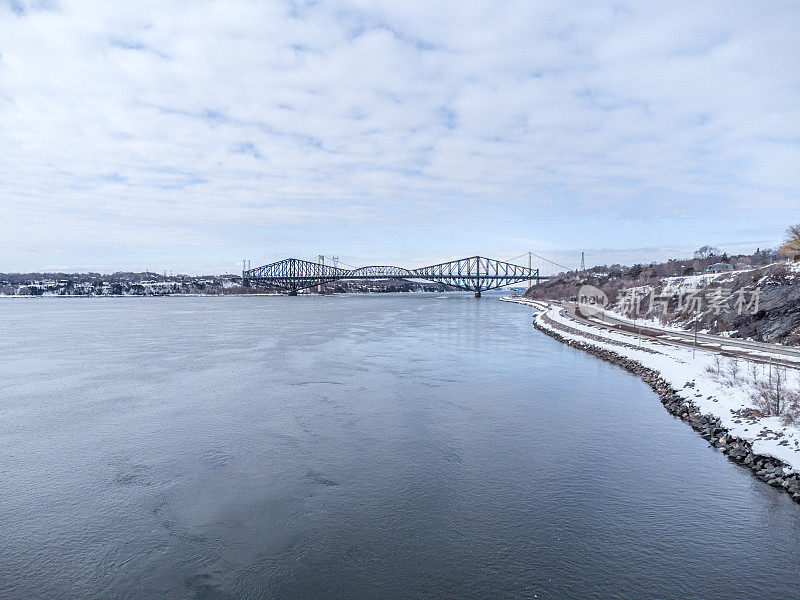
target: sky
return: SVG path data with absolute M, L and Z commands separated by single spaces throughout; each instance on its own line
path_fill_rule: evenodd
M 800 221 L 800 6 L 796 0 L 635 2 L 406 0 L 401 2 L 201 0 L 157 1 L 0 0 L 0 271 L 149 270 L 194 273 L 237 272 L 244 257 L 255 266 L 288 257 L 337 256 L 346 265 L 389 264 L 412 267 L 478 254 L 504 260 L 531 251 L 570 267 L 576 267 L 584 250 L 587 264 L 644 262 L 687 255 L 706 243 L 734 253 L 779 245 L 787 226 Z

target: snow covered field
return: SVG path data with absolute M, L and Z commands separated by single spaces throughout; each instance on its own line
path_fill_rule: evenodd
M 716 352 L 698 349 L 693 359 L 691 349 L 642 338 L 635 335 L 580 323 L 565 315 L 561 307 L 544 302 L 520 298 L 504 298 L 503 300 L 530 306 L 538 310 L 535 316 L 537 326 L 547 330 L 556 331 L 560 336 L 610 350 L 640 363 L 644 366 L 657 371 L 682 397 L 695 403 L 703 413 L 716 415 L 733 436 L 749 441 L 755 453 L 774 457 L 787 463 L 794 472 L 800 472 L 800 429 L 793 425 L 784 425 L 779 417 L 741 416 L 741 410 L 754 408 L 752 377 L 768 377 L 765 366 L 740 359 L 735 378 L 729 374 L 730 367 Z M 785 373 L 788 384 L 796 386 L 799 382 L 797 370 L 789 369 Z

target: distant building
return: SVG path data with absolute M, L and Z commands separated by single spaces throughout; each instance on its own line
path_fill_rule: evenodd
M 728 263 L 720 262 L 721 263 L 716 263 L 709 265 L 706 269 L 706 273 L 720 273 L 734 270 L 732 265 Z

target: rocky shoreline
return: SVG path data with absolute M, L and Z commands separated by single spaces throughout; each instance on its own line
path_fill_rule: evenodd
M 800 503 L 800 475 L 791 471 L 787 464 L 777 458 L 754 453 L 750 442 L 733 436 L 721 424 L 719 418 L 711 414 L 702 414 L 695 403 L 678 395 L 676 390 L 655 370 L 645 367 L 641 363 L 599 346 L 565 337 L 548 327 L 543 326 L 534 319 L 534 327 L 549 336 L 565 344 L 592 354 L 606 361 L 619 366 L 638 376 L 658 394 L 664 407 L 673 415 L 686 422 L 714 447 L 720 450 L 732 461 L 751 470 L 754 476 L 772 486 L 786 491 L 794 501 Z M 687 383 L 686 387 L 692 387 L 692 383 Z

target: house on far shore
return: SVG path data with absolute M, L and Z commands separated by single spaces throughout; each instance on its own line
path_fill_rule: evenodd
M 734 270 L 732 265 L 728 263 L 720 262 L 709 265 L 706 269 L 706 273 L 720 273 Z

